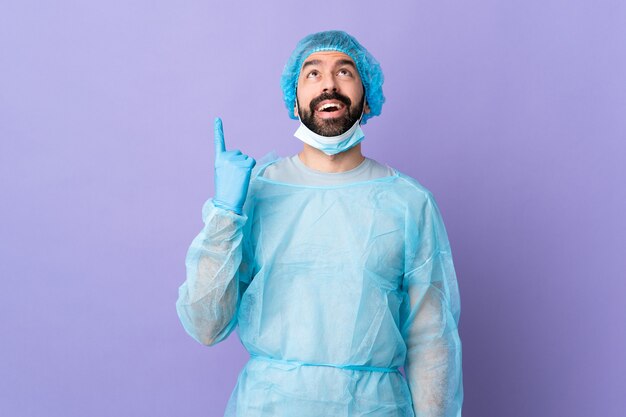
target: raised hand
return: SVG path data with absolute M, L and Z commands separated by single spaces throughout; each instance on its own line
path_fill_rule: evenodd
M 216 206 L 233 211 L 241 215 L 248 189 L 251 172 L 256 163 L 254 159 L 248 155 L 242 154 L 240 150 L 226 151 L 223 130 L 222 121 L 219 117 L 215 119 L 214 139 L 215 143 L 215 196 L 212 200 Z

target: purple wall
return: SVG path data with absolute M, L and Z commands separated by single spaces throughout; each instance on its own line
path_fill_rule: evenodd
M 450 234 L 462 297 L 461 335 L 464 346 L 465 417 L 543 417 L 622 416 L 626 406 L 623 394 L 626 383 L 625 279 L 626 261 L 626 5 L 623 1 L 575 0 L 304 3 L 168 2 L 114 0 L 106 2 L 11 2 L 0 7 L 0 234 L 0 416 L 220 416 L 247 356 L 236 335 L 209 350 L 190 339 L 179 324 L 174 304 L 185 274 L 184 257 L 188 246 L 201 227 L 201 205 L 212 193 L 212 118 L 223 116 L 227 146 L 260 157 L 273 149 L 283 156 L 297 152 L 301 145 L 292 135 L 298 124 L 287 117 L 279 87 L 280 71 L 298 39 L 313 31 L 340 27 L 355 35 L 380 61 L 386 74 L 384 113 L 366 126 L 365 154 L 415 177 L 435 194 Z

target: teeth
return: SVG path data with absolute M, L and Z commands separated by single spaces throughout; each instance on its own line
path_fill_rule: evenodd
M 335 107 L 338 109 L 342 109 L 343 107 L 343 105 L 342 104 L 328 103 L 321 106 L 318 109 L 318 111 L 322 111 L 330 107 Z

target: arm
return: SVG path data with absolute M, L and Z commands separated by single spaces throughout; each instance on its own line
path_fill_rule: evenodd
M 404 284 L 407 290 L 409 305 L 407 318 L 403 326 L 403 334 L 407 347 L 405 370 L 411 392 L 415 417 L 460 417 L 463 397 L 461 358 L 461 344 L 458 333 L 458 324 L 460 309 L 460 302 L 457 283 L 448 239 L 440 213 L 434 199 L 429 195 L 418 228 L 419 242 L 412 245 L 415 250 L 408 258 L 409 271 L 405 273 Z
M 193 241 L 187 253 L 186 260 L 187 279 L 179 289 L 179 296 L 176 304 L 178 315 L 187 333 L 199 342 L 206 345 L 214 345 L 227 337 L 236 325 L 236 315 L 241 295 L 250 280 L 240 279 L 241 272 L 243 229 L 247 217 L 238 215 L 234 212 L 217 207 L 210 199 L 204 204 L 203 214 L 205 226 Z
M 215 197 L 206 202 L 203 208 L 203 219 L 205 226 L 197 237 L 193 240 L 186 257 L 187 278 L 179 290 L 179 296 L 176 304 L 179 317 L 185 329 L 194 339 L 206 345 L 213 345 L 227 337 L 236 325 L 236 315 L 241 295 L 250 281 L 246 262 L 242 263 L 242 256 L 249 252 L 243 250 L 244 233 L 243 229 L 247 219 L 242 213 L 247 194 L 252 169 L 255 165 L 255 160 L 237 150 L 226 152 L 222 123 L 218 117 L 215 121 L 214 143 L 215 147 Z M 245 277 L 240 279 L 242 272 Z

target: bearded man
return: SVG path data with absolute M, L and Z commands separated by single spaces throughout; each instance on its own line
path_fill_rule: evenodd
M 251 357 L 241 372 L 226 409 L 226 417 L 360 417 L 460 417 L 463 398 L 461 344 L 458 334 L 460 300 L 450 246 L 438 206 L 429 190 L 407 175 L 362 155 L 360 143 L 365 136 L 360 126 L 380 113 L 384 102 L 382 69 L 372 55 L 349 34 L 337 30 L 311 34 L 300 41 L 284 69 L 281 81 L 284 98 L 290 117 L 301 120 L 295 136 L 303 142 L 302 152 L 287 158 L 277 158 L 260 163 L 238 150 L 226 151 L 221 119 L 215 122 L 215 194 L 203 207 L 204 228 L 193 241 L 186 258 L 187 279 L 180 289 L 176 308 L 185 330 L 199 342 L 211 346 L 225 339 L 235 328 Z

